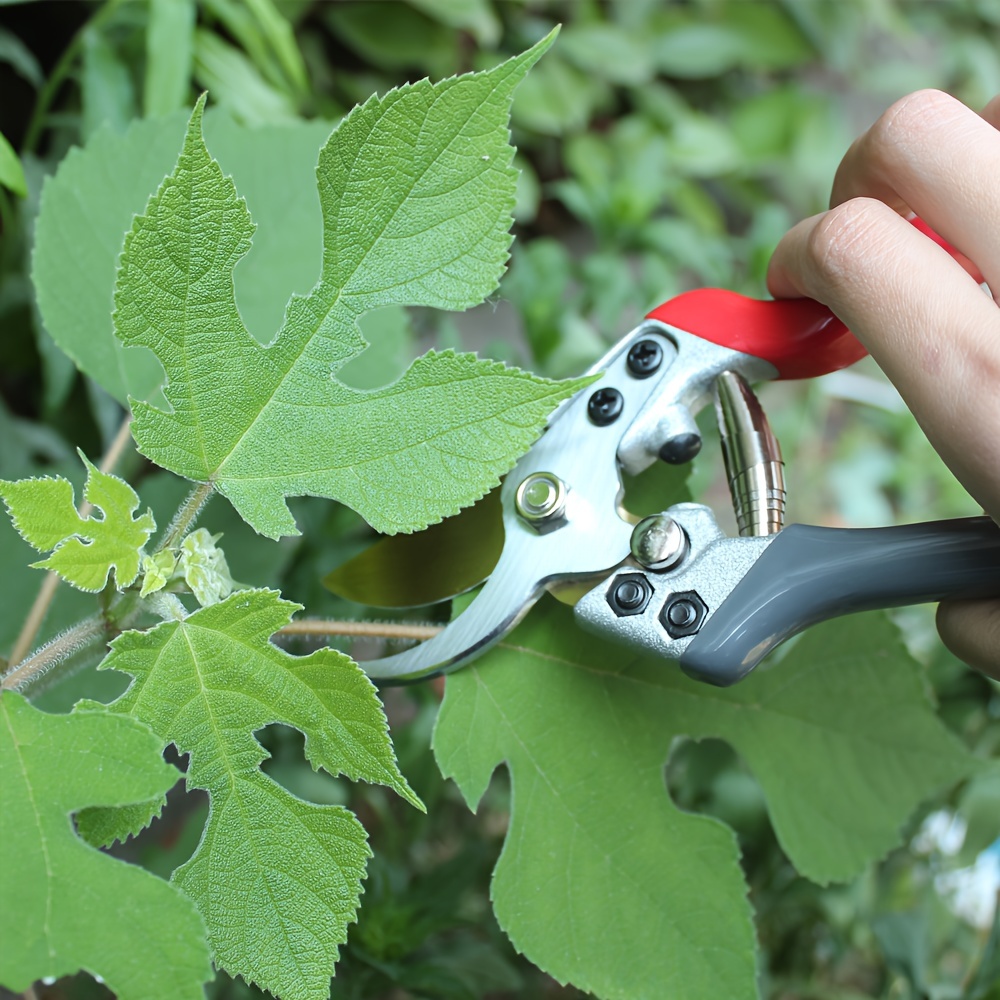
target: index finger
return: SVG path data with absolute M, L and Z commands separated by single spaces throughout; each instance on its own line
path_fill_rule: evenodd
M 911 208 L 987 271 L 984 250 L 1000 239 L 1000 186 L 981 199 L 968 178 L 979 180 L 1000 168 L 1000 135 L 989 124 L 951 100 L 917 96 L 891 113 L 892 128 L 882 123 L 848 155 L 835 197 L 851 196 L 824 213 L 797 225 L 778 245 L 768 276 L 769 288 L 776 297 L 808 296 L 827 304 L 856 334 L 896 385 L 937 450 L 976 499 L 996 516 L 1000 513 L 1000 321 L 1000 311 L 970 275 L 943 250 L 908 224 L 896 209 Z M 904 128 L 908 114 L 921 134 L 902 143 L 902 150 L 890 148 Z M 931 183 L 946 173 L 943 163 L 951 163 L 955 179 L 943 193 Z M 989 257 L 989 268 L 1000 269 L 1000 245 Z M 975 142 L 955 143 L 956 134 L 980 136 Z M 932 164 L 921 182 L 921 156 Z M 975 117 L 986 133 L 970 126 L 966 116 Z M 976 232 L 963 232 L 955 220 L 961 220 Z

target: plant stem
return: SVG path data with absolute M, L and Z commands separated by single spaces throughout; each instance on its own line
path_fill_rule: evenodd
M 14 665 L 0 680 L 0 690 L 20 690 L 39 678 L 58 664 L 96 639 L 104 636 L 108 630 L 109 624 L 101 615 L 95 615 L 80 622 L 58 636 L 26 659 Z
M 50 571 L 46 575 L 13 647 L 8 663 L 12 666 L 16 666 L 26 657 L 32 648 L 45 616 L 56 592 L 60 579 L 56 573 Z M 129 413 L 123 421 L 113 441 L 98 467 L 102 472 L 109 473 L 120 459 L 131 436 L 130 428 L 132 417 Z M 85 500 L 79 508 L 80 517 L 86 517 L 94 507 Z
M 198 483 L 189 495 L 175 516 L 165 535 L 163 540 L 157 548 L 157 551 L 174 547 L 184 536 L 196 519 L 202 508 L 212 494 L 214 488 L 212 483 Z
M 43 129 L 45 117 L 54 98 L 70 72 L 82 46 L 87 31 L 100 25 L 110 17 L 122 0 L 108 0 L 105 4 L 77 31 L 39 92 L 22 145 L 22 153 L 34 152 Z
M 0 679 L 0 690 L 16 689 L 21 690 L 39 680 L 50 671 L 85 649 L 98 643 L 105 644 L 127 628 L 143 605 L 136 591 L 127 591 L 117 597 L 114 603 L 97 614 L 84 619 L 54 638 L 26 659 L 9 667 Z
M 11 652 L 8 663 L 15 666 L 21 662 L 30 652 L 49 606 L 55 594 L 60 579 L 56 573 L 48 571 L 43 581 Z
M 443 626 L 421 624 L 303 619 L 291 623 L 278 631 L 277 635 L 290 636 L 295 635 L 376 638 L 395 640 L 427 640 L 443 631 Z

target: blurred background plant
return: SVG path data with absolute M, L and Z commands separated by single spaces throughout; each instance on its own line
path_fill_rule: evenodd
M 640 0 L 383 0 L 379 2 L 291 0 L 75 0 L 0 6 L 0 477 L 70 469 L 73 445 L 97 456 L 108 447 L 122 417 L 118 405 L 76 371 L 44 331 L 32 293 L 29 258 L 42 181 L 71 149 L 102 128 L 124 131 L 132 121 L 189 107 L 198 92 L 248 126 L 338 115 L 370 94 L 425 76 L 436 78 L 494 64 L 563 23 L 560 40 L 518 91 L 512 123 L 521 174 L 511 268 L 493 302 L 458 318 L 419 310 L 379 312 L 364 323 L 373 348 L 344 374 L 360 386 L 386 382 L 427 345 L 463 347 L 559 376 L 579 372 L 657 303 L 688 287 L 717 284 L 762 297 L 769 252 L 794 219 L 823 209 L 836 165 L 851 140 L 896 98 L 914 89 L 939 86 L 976 107 L 1000 91 L 1000 1 Z M 853 884 L 819 887 L 795 875 L 773 836 L 753 774 L 723 742 L 678 745 L 664 775 L 679 805 L 718 816 L 739 832 L 757 920 L 763 995 L 776 998 L 1000 998 L 1000 933 L 994 917 L 1000 867 L 993 844 L 1000 825 L 1000 773 L 994 763 L 915 817 L 902 847 Z M 499 774 L 477 817 L 439 776 L 428 747 L 437 705 L 436 688 L 426 685 L 385 692 L 403 770 L 429 807 L 426 817 L 397 805 L 377 789 L 342 784 L 305 766 L 298 733 L 275 725 L 260 736 L 272 753 L 269 773 L 300 795 L 318 801 L 347 801 L 367 824 L 375 851 L 359 920 L 344 951 L 332 992 L 336 998 L 574 997 L 516 955 L 491 917 L 487 882 L 507 825 L 508 786 Z M 865 361 L 850 372 L 761 390 L 786 456 L 792 518 L 826 524 L 866 525 L 977 513 L 873 364 Z M 302 500 L 295 510 L 304 538 L 264 548 L 219 504 L 204 515 L 209 528 L 222 531 L 234 577 L 278 586 L 312 615 L 359 618 L 374 612 L 344 603 L 322 587 L 322 576 L 370 542 L 369 530 L 345 509 Z M 897 616 L 950 727 L 989 763 L 1000 741 L 996 688 L 949 657 L 937 641 L 927 609 Z M 165 876 L 193 850 L 207 807 L 179 792 L 165 818 L 119 852 Z M 0 528 L 1 592 L 12 607 L 39 581 L 21 571 L 26 552 L 5 522 Z M 132 454 L 122 467 L 156 511 L 169 511 L 181 488 Z M 694 494 L 723 509 L 727 502 L 716 450 L 707 445 L 692 474 Z M 83 689 L 112 694 L 115 678 L 85 674 L 48 692 L 42 704 L 66 709 Z M 39 989 L 40 997 L 100 997 L 103 988 L 84 976 Z M 44 628 L 50 632 L 80 613 L 80 595 L 61 593 Z M 210 994 L 221 999 L 258 995 L 248 986 L 219 977 Z M 16 617 L 0 622 L 0 651 L 7 652 L 20 624 Z

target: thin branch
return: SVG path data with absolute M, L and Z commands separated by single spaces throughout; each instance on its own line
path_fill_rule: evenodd
M 422 624 L 327 620 L 315 619 L 302 619 L 293 622 L 279 630 L 276 634 L 284 636 L 308 636 L 364 638 L 423 641 L 434 637 L 443 630 L 443 626 Z
M 16 666 L 28 655 L 33 646 L 46 614 L 55 595 L 60 579 L 56 573 L 50 571 L 46 575 L 13 647 L 9 660 L 10 664 Z M 116 466 L 131 438 L 131 414 L 124 419 L 115 437 L 97 468 L 107 474 Z M 86 517 L 94 507 L 85 500 L 79 507 L 80 517 Z

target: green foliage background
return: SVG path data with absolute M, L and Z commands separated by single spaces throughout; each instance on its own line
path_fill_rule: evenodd
M 122 417 L 119 405 L 77 372 L 41 327 L 29 277 L 29 254 L 42 179 L 102 125 L 121 131 L 134 119 L 189 109 L 199 91 L 242 123 L 265 126 L 300 117 L 334 120 L 354 103 L 405 81 L 491 66 L 537 41 L 558 21 L 565 25 L 558 42 L 517 92 L 512 121 L 521 174 L 513 263 L 494 302 L 456 319 L 428 310 L 382 312 L 364 323 L 374 348 L 350 366 L 355 386 L 385 383 L 427 346 L 466 348 L 556 377 L 575 374 L 657 303 L 688 287 L 713 283 L 760 296 L 770 249 L 793 220 L 823 208 L 836 164 L 852 138 L 895 98 L 920 87 L 942 87 L 977 107 L 1000 91 L 1000 2 L 935 3 L 876 0 L 745 2 L 402 0 L 329 2 L 245 0 L 87 2 L 0 5 L 0 127 L 24 170 L 0 143 L 0 478 L 12 479 L 42 470 L 78 479 L 74 446 L 94 457 L 105 451 Z M 970 830 L 958 859 L 915 849 L 897 851 L 852 884 L 819 887 L 797 876 L 777 845 L 756 782 L 741 759 L 721 741 L 677 746 L 666 773 L 677 804 L 724 819 L 740 836 L 761 949 L 762 995 L 778 998 L 1000 998 L 997 930 L 977 930 L 950 913 L 934 887 L 935 877 L 990 844 L 1000 826 L 999 780 L 992 769 L 925 810 L 956 809 Z M 268 773 L 310 801 L 348 804 L 369 828 L 374 853 L 361 914 L 339 966 L 334 997 L 572 997 L 519 958 L 493 922 L 487 882 L 507 826 L 506 778 L 497 774 L 476 816 L 438 772 L 428 748 L 439 696 L 432 684 L 385 692 L 401 769 L 429 809 L 423 816 L 378 788 L 351 786 L 312 772 L 292 729 L 267 729 Z M 762 396 L 785 451 L 794 520 L 861 525 L 976 513 L 870 362 L 808 385 L 767 386 Z M 369 542 L 370 533 L 354 514 L 325 502 L 291 502 L 304 538 L 262 544 L 216 499 L 202 523 L 223 532 L 234 578 L 278 586 L 312 615 L 359 618 L 372 611 L 340 602 L 319 584 L 325 574 Z M 951 659 L 937 643 L 926 609 L 899 615 L 951 729 L 982 756 L 991 757 L 1000 735 L 995 688 Z M 205 817 L 204 800 L 176 795 L 163 819 L 119 852 L 164 875 L 190 855 Z M 0 526 L 1 653 L 8 651 L 38 582 L 29 551 L 6 524 Z M 180 501 L 178 486 L 131 455 L 121 468 L 162 521 Z M 727 501 L 715 449 L 707 445 L 692 477 L 694 494 L 723 509 Z M 42 707 L 64 708 L 115 678 L 85 674 L 48 692 Z M 47 636 L 91 609 L 85 597 L 63 588 L 44 628 Z M 100 996 L 100 986 L 83 977 L 44 988 L 42 996 Z M 211 988 L 216 998 L 257 994 L 221 976 Z

